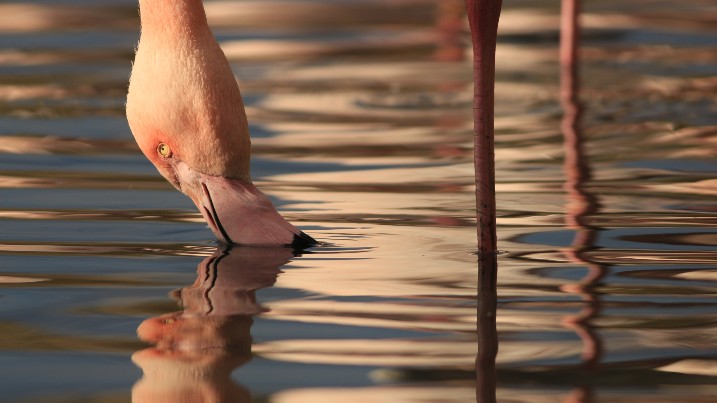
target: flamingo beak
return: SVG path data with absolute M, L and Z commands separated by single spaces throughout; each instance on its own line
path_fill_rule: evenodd
M 227 244 L 277 246 L 288 246 L 301 249 L 317 245 L 315 240 L 293 226 L 278 213 L 268 197 L 261 192 L 250 182 L 229 178 L 204 174 L 193 170 L 185 162 L 178 162 L 175 166 L 175 174 L 181 191 L 192 199 L 211 229 L 220 241 Z

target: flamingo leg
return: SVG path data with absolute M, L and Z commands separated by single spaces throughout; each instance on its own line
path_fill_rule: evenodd
M 478 303 L 477 322 L 478 354 L 476 358 L 476 398 L 479 403 L 496 403 L 496 380 L 495 361 L 498 350 L 498 340 L 496 328 L 497 286 L 497 246 L 496 223 L 495 174 L 494 141 L 494 107 L 495 55 L 498 23 L 503 0 L 466 0 L 466 4 L 472 39 L 474 76 L 474 164 L 475 168 L 478 260 Z

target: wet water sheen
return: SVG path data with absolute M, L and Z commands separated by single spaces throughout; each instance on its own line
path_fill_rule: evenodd
M 4 402 L 475 402 L 477 379 L 490 379 L 490 368 L 476 368 L 477 337 L 472 170 L 471 65 L 467 62 L 461 0 L 349 1 L 205 1 L 209 18 L 241 82 L 254 135 L 253 177 L 289 219 L 326 244 L 297 257 L 285 249 L 220 248 L 190 201 L 167 184 L 137 150 L 124 118 L 123 105 L 133 48 L 138 37 L 137 3 L 130 0 L 32 0 L 0 3 L 0 399 Z M 690 0 L 679 3 L 656 0 L 586 2 L 581 66 L 583 114 L 578 130 L 562 130 L 557 53 L 558 2 L 506 0 L 499 37 L 496 117 L 500 260 L 497 324 L 496 396 L 499 402 L 709 402 L 717 400 L 717 162 L 717 27 L 714 1 Z

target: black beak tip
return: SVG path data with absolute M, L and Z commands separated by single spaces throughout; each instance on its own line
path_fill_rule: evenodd
M 293 242 L 289 245 L 296 251 L 302 251 L 307 248 L 313 247 L 318 245 L 318 242 L 312 237 L 308 235 L 302 231 L 300 231 L 299 234 L 294 234 Z

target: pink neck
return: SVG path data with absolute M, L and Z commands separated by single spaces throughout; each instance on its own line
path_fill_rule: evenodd
M 200 29 L 208 29 L 208 26 L 202 0 L 139 0 L 141 25 L 143 33 L 165 33 L 175 35 L 182 33 L 188 33 Z

